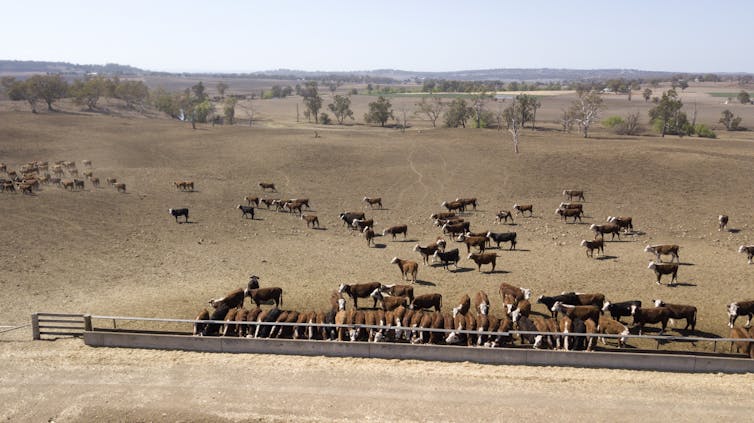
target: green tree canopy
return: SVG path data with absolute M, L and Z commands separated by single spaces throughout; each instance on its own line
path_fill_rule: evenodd
M 366 113 L 364 118 L 367 123 L 380 123 L 380 126 L 384 126 L 388 119 L 394 118 L 393 115 L 392 106 L 389 100 L 382 96 L 379 96 L 377 101 L 368 103 L 369 111 Z
M 663 138 L 667 134 L 671 134 L 684 135 L 688 125 L 688 120 L 685 114 L 681 111 L 683 104 L 679 98 L 675 90 L 671 89 L 663 94 L 656 106 L 649 111 L 649 116 L 652 123 L 661 133 Z
M 338 124 L 342 125 L 345 118 L 351 118 L 353 121 L 353 111 L 350 109 L 351 101 L 350 97 L 346 96 L 339 95 L 335 95 L 333 102 L 328 105 L 328 107 L 331 111 L 335 117 Z
M 445 125 L 452 128 L 460 126 L 465 128 L 466 122 L 473 116 L 474 112 L 473 108 L 467 105 L 467 102 L 462 98 L 454 98 L 448 106 L 448 110 L 445 112 L 444 117 Z
M 300 91 L 300 94 L 303 98 L 304 105 L 306 110 L 305 115 L 310 116 L 314 116 L 315 120 L 315 123 L 319 123 L 319 111 L 322 106 L 323 100 L 318 91 L 318 85 L 316 81 L 307 81 Z

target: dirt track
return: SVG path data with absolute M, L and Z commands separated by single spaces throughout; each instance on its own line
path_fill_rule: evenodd
M 431 241 L 440 233 L 427 218 L 445 200 L 471 195 L 480 198 L 480 209 L 468 215 L 473 230 L 516 231 L 519 235 L 519 251 L 500 251 L 497 273 L 478 273 L 472 263 L 464 260 L 458 273 L 422 266 L 417 293 L 441 292 L 448 308 L 463 294 L 483 289 L 493 298 L 492 313 L 501 313 L 496 290 L 501 281 L 532 288 L 535 296 L 569 290 L 605 293 L 610 299 L 662 299 L 699 306 L 698 335 L 726 334 L 725 303 L 752 298 L 751 270 L 736 247 L 753 242 L 750 176 L 754 154 L 749 132 L 736 139 L 710 140 L 647 137 L 619 139 L 598 133 L 590 141 L 546 129 L 524 133 L 521 156 L 514 157 L 508 136 L 494 131 L 452 130 L 395 131 L 376 128 L 324 128 L 315 140 L 312 129 L 287 122 L 283 128 L 205 127 L 195 131 L 171 121 L 103 116 L 2 112 L 0 131 L 0 160 L 16 166 L 30 160 L 92 160 L 97 177 L 115 176 L 128 185 L 128 195 L 106 188 L 73 193 L 49 187 L 34 196 L 0 194 L 0 212 L 9 219 L 0 246 L 0 287 L 8 300 L 0 313 L 0 324 L 25 323 L 32 311 L 62 312 L 192 318 L 208 299 L 245 284 L 250 273 L 261 275 L 263 284 L 283 287 L 285 308 L 310 309 L 327 308 L 329 292 L 341 282 L 401 282 L 397 267 L 388 263 L 393 256 L 419 260 L 412 245 Z M 2 335 L 2 402 L 25 405 L 8 409 L 6 417 L 36 421 L 57 416 L 59 421 L 106 419 L 138 420 L 240 418 L 334 420 L 365 416 L 375 420 L 420 420 L 425 417 L 409 405 L 393 408 L 406 397 L 422 401 L 421 413 L 436 412 L 432 420 L 491 419 L 505 413 L 509 398 L 521 395 L 513 404 L 540 405 L 542 416 L 557 415 L 568 406 L 581 407 L 572 416 L 603 416 L 606 411 L 585 406 L 597 397 L 606 408 L 625 407 L 658 420 L 671 411 L 687 417 L 741 415 L 753 405 L 741 388 L 752 384 L 749 376 L 689 376 L 642 373 L 278 357 L 263 365 L 259 357 L 87 349 L 78 342 L 33 343 Z M 255 185 L 263 179 L 276 182 L 280 198 L 309 197 L 325 229 L 307 231 L 304 222 L 286 214 L 260 210 L 256 221 L 242 219 L 235 207 L 246 194 L 262 194 Z M 341 210 L 363 210 L 362 196 L 383 196 L 386 210 L 365 210 L 379 229 L 404 222 L 410 226 L 407 241 L 377 238 L 378 248 L 367 248 L 363 239 L 342 226 L 336 216 Z M 578 242 L 592 236 L 587 225 L 617 214 L 633 216 L 638 235 L 607 244 L 604 260 L 587 259 Z M 682 245 L 678 287 L 656 286 L 643 245 L 663 241 Z M 583 188 L 587 193 L 585 224 L 563 224 L 553 213 L 565 188 Z M 534 203 L 534 218 L 517 218 L 514 226 L 494 226 L 494 213 L 515 203 Z M 271 384 L 305 399 L 279 406 L 260 386 Z M 169 207 L 190 207 L 191 224 L 176 224 L 166 211 Z M 177 179 L 194 179 L 197 192 L 177 192 L 171 183 Z M 342 399 L 355 390 L 370 395 L 360 409 Z M 728 213 L 735 232 L 717 232 L 716 215 Z M 224 383 L 239 374 L 247 389 L 229 390 Z M 459 403 L 478 405 L 480 412 L 463 413 Z M 607 391 L 606 374 L 621 381 Z M 700 386 L 710 401 L 694 401 Z M 569 389 L 573 379 L 590 388 Z M 219 394 L 235 396 L 236 401 L 220 400 Z M 644 409 L 651 400 L 666 405 Z M 644 384 L 662 389 L 638 390 Z

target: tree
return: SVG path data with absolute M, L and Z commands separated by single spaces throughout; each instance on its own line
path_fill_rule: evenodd
M 322 99 L 318 92 L 318 85 L 316 81 L 307 81 L 300 91 L 306 109 L 305 113 L 308 117 L 313 115 L 315 119 L 315 123 L 319 123 L 318 114 L 322 106 Z
M 626 116 L 625 119 L 619 116 L 611 116 L 603 121 L 603 126 L 610 129 L 615 133 L 619 135 L 637 135 L 639 131 L 639 112 L 634 112 Z
M 43 100 L 47 105 L 49 111 L 53 111 L 52 105 L 54 101 L 65 97 L 68 92 L 68 85 L 61 75 L 34 75 L 28 79 L 29 89 L 34 93 L 36 97 Z
M 235 111 L 235 107 L 237 103 L 237 99 L 233 97 L 230 97 L 225 100 L 224 106 L 224 110 L 223 108 L 224 114 L 225 122 L 230 125 L 234 125 Z
M 431 101 L 427 101 L 427 97 L 422 97 L 421 101 L 415 104 L 417 108 L 415 113 L 420 114 L 424 114 L 431 122 L 434 129 L 436 126 L 436 121 L 441 115 L 445 105 L 440 97 L 433 97 Z
M 115 98 L 125 101 L 128 108 L 133 108 L 136 106 L 142 107 L 144 101 L 148 98 L 149 94 L 148 88 L 144 82 L 140 81 L 123 81 L 118 83 L 115 93 Z
M 573 127 L 574 123 L 574 119 L 572 110 L 562 109 L 562 113 L 561 115 L 560 122 L 564 132 L 570 133 Z
M 476 128 L 483 128 L 482 119 L 484 112 L 485 99 L 489 97 L 486 93 L 482 92 L 482 93 L 472 96 L 472 104 L 471 108 L 476 122 Z
M 728 131 L 732 131 L 739 130 L 742 119 L 740 116 L 735 116 L 731 111 L 726 109 L 721 113 L 722 117 L 720 118 L 719 123 L 723 124 Z
M 191 87 L 192 92 L 199 102 L 201 102 L 207 99 L 207 97 L 203 83 L 201 81 Z
M 167 114 L 174 119 L 179 119 L 182 107 L 180 94 L 170 93 L 159 87 L 153 94 L 152 96 L 154 107 L 158 110 Z
M 751 102 L 751 99 L 749 93 L 743 90 L 742 89 L 737 96 L 738 101 L 742 104 L 747 104 Z
M 598 120 L 600 111 L 604 108 L 603 100 L 597 91 L 592 90 L 592 91 L 582 93 L 577 100 L 572 103 L 571 112 L 575 122 L 579 124 L 585 138 L 588 138 L 588 132 L 591 125 Z
M 652 123 L 661 133 L 663 138 L 667 134 L 673 134 L 684 135 L 688 121 L 685 114 L 680 111 L 683 105 L 675 90 L 672 89 L 663 93 L 662 97 L 654 108 L 650 109 L 649 114 Z
M 380 123 L 380 126 L 384 126 L 388 119 L 393 118 L 392 104 L 384 96 L 379 96 L 377 101 L 368 103 L 369 112 L 365 114 L 364 118 L 367 123 Z
M 522 125 L 521 118 L 524 114 L 522 108 L 526 107 L 525 101 L 518 101 L 518 95 L 517 99 L 507 108 L 503 112 L 503 118 L 505 121 L 510 134 L 511 132 L 515 155 L 519 153 L 519 136 Z
M 222 81 L 221 81 L 217 83 L 216 88 L 220 96 L 223 97 L 225 96 L 225 91 L 229 88 L 227 84 Z
M 331 111 L 335 117 L 338 124 L 342 125 L 346 117 L 353 119 L 353 111 L 350 109 L 351 101 L 350 97 L 346 96 L 339 95 L 335 95 L 333 103 L 329 103 L 328 107 Z
M 468 107 L 465 100 L 461 98 L 455 98 L 448 106 L 448 110 L 444 113 L 444 118 L 446 126 L 453 128 L 460 126 L 464 128 L 467 120 L 473 115 L 474 111 L 469 105 Z
M 89 110 L 94 110 L 100 97 L 104 95 L 106 91 L 106 80 L 100 76 L 97 76 L 83 80 L 75 80 L 71 86 L 69 91 L 72 96 L 75 103 L 81 105 L 86 105 Z
M 6 94 L 10 100 L 15 101 L 23 100 L 28 102 L 31 108 L 32 113 L 37 113 L 36 106 L 39 98 L 35 92 L 31 90 L 28 80 L 24 81 L 19 81 L 12 77 L 3 77 L 0 83 L 3 87 Z
M 683 92 L 687 87 L 688 89 L 689 84 L 688 83 L 685 79 L 682 79 L 678 81 L 678 85 L 682 90 Z

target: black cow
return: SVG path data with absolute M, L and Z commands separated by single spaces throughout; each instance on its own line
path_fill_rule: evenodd
M 551 311 L 551 317 L 557 317 L 557 311 L 553 312 L 552 309 L 555 303 L 558 302 L 569 305 L 581 305 L 578 296 L 574 293 L 566 293 L 561 295 L 549 296 L 540 295 L 536 302 L 543 304 L 547 306 L 547 309 Z
M 514 232 L 498 233 L 488 232 L 486 236 L 491 241 L 496 242 L 498 249 L 501 243 L 506 242 L 510 242 L 511 244 L 510 249 L 513 250 L 516 248 L 517 240 L 516 242 L 517 234 L 518 233 Z
M 169 209 L 169 211 L 172 216 L 175 217 L 177 223 L 178 221 L 178 217 L 180 216 L 184 216 L 185 218 L 185 222 L 188 222 L 189 216 L 189 210 L 188 208 L 184 208 L 172 209 L 173 208 Z
M 456 249 L 449 250 L 444 252 L 438 250 L 434 253 L 433 257 L 433 261 L 437 261 L 439 259 L 442 263 L 443 267 L 448 271 L 448 267 L 451 263 L 457 268 L 458 268 L 457 264 L 460 259 L 459 251 L 456 247 Z
M 638 308 L 642 307 L 642 302 L 639 300 L 633 300 L 631 301 L 627 301 L 616 303 L 612 303 L 608 301 L 605 302 L 602 308 L 602 311 L 608 311 L 614 320 L 620 321 L 620 317 L 627 316 L 631 316 L 632 305 Z
M 248 214 L 250 216 L 253 221 L 254 218 L 254 214 L 255 210 L 254 207 L 250 206 L 238 205 L 237 208 L 242 211 L 242 218 Z
M 210 316 L 209 320 L 213 320 L 220 321 L 224 320 L 229 311 L 231 307 L 223 303 L 219 303 L 218 307 L 214 309 L 214 310 Z M 222 324 L 216 323 L 209 323 L 201 332 L 202 336 L 211 336 L 218 335 Z

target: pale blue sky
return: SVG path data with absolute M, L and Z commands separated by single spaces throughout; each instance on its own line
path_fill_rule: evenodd
M 0 25 L 0 59 L 65 61 L 82 64 L 121 63 L 152 70 L 249 72 L 282 68 L 306 70 L 364 70 L 386 68 L 420 71 L 439 71 L 492 68 L 630 68 L 648 70 L 703 72 L 754 72 L 751 42 L 754 37 L 754 1 L 629 1 L 444 1 L 381 0 L 369 2 L 268 0 L 264 1 L 194 0 L 108 1 L 1 1 L 2 21 Z

